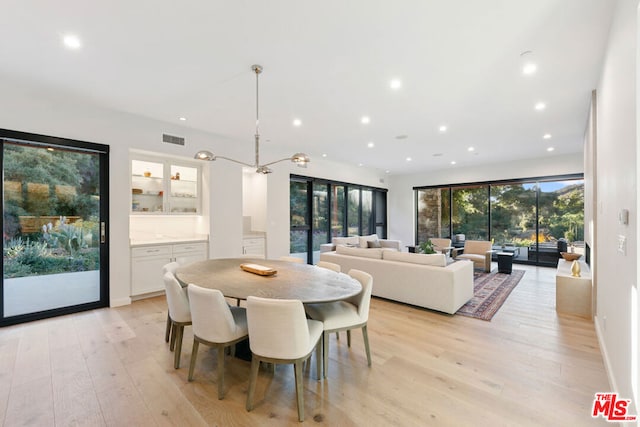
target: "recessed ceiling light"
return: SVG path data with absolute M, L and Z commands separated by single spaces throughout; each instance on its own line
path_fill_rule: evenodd
M 554 151 L 554 147 L 549 147 L 548 146 L 547 151 L 550 152 Z
M 468 149 L 466 149 L 470 152 L 472 152 L 476 149 L 473 147 L 468 147 Z
M 401 88 L 402 86 L 402 81 L 398 79 L 392 79 L 390 82 L 390 88 L 396 90 Z
M 454 165 L 458 162 L 454 161 L 451 161 L 450 164 L 452 165 Z
M 548 133 L 543 135 L 543 139 L 551 139 L 552 135 Z
M 299 119 L 294 119 L 293 122 L 293 126 L 298 127 L 300 127 L 302 125 L 302 121 Z
M 326 158 L 327 156 L 326 152 L 325 154 L 324 152 L 322 155 L 323 158 Z
M 522 73 L 525 75 L 534 75 L 537 70 L 537 66 L 535 63 L 529 62 L 525 64 L 522 69 Z
M 66 47 L 70 49 L 75 49 L 73 50 L 79 49 L 82 45 L 82 44 L 80 40 L 77 35 L 71 34 L 67 34 L 63 36 L 63 42 Z
M 179 117 L 179 120 L 182 121 L 186 121 L 187 120 L 186 117 Z
M 445 125 L 441 125 L 439 128 L 439 132 L 443 133 L 447 131 L 447 126 Z
M 406 160 L 408 162 L 412 161 L 412 158 L 411 157 L 407 157 Z
M 539 102 L 534 105 L 535 110 L 540 111 L 544 110 L 546 108 L 546 104 L 543 102 Z
M 386 170 L 385 173 L 388 174 L 390 173 L 390 170 Z
M 359 163 L 358 166 L 361 167 L 363 166 L 363 163 Z
M 368 142 L 367 146 L 368 148 L 372 148 L 376 145 L 372 142 Z
M 370 117 L 366 116 L 363 116 L 361 119 L 361 123 L 364 124 L 369 124 L 370 122 Z

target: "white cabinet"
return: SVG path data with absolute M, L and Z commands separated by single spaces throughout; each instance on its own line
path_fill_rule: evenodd
M 592 286 L 591 273 L 588 265 L 582 261 L 576 261 L 580 267 L 580 274 L 576 277 L 572 276 L 571 267 L 573 263 L 559 258 L 556 276 L 556 311 L 562 313 L 567 313 L 590 319 L 592 318 Z
M 133 214 L 199 214 L 201 203 L 200 166 L 196 163 L 180 162 L 168 160 L 156 159 L 149 157 L 136 157 L 131 160 L 131 191 L 132 195 L 131 210 Z
M 243 240 L 243 255 L 253 255 L 259 257 L 265 257 L 265 237 L 244 237 Z
M 168 263 L 175 261 L 182 265 L 197 261 L 208 259 L 208 250 L 206 241 L 190 243 L 170 244 L 153 246 L 135 247 L 131 251 L 131 295 L 135 296 L 164 290 L 162 267 Z

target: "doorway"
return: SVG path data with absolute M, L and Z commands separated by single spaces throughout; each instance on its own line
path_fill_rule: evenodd
M 0 326 L 8 325 L 96 308 L 108 306 L 108 146 L 100 144 L 6 130 L 0 130 L 1 156 L 3 174 L 2 193 L 3 215 L 3 272 L 0 296 Z

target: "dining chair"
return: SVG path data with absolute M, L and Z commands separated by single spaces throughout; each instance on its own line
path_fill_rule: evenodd
M 337 272 L 341 272 L 341 266 L 338 264 L 326 261 L 319 261 L 316 265 L 317 267 L 324 268 Z
M 231 348 L 237 343 L 247 338 L 248 334 L 246 312 L 245 308 L 237 307 L 229 307 L 224 296 L 219 290 L 203 288 L 189 283 L 188 288 L 189 302 L 191 313 L 194 338 L 189 371 L 188 380 L 192 382 L 194 373 L 199 345 L 200 343 L 217 348 L 217 367 L 218 399 L 224 399 L 224 385 L 225 351 L 227 347 Z
M 305 261 L 303 259 L 295 257 L 289 256 L 282 256 L 278 258 L 280 261 L 284 261 L 296 263 L 305 263 Z
M 299 421 L 304 421 L 303 385 L 302 380 L 302 365 L 310 356 L 314 349 L 316 350 L 316 371 L 318 380 L 321 380 L 321 347 L 322 323 L 317 321 L 306 318 L 304 308 L 300 300 L 271 299 L 249 296 L 247 300 L 247 318 L 252 358 L 249 387 L 247 396 L 246 409 L 250 412 L 253 408 L 253 401 L 260 362 L 264 362 L 276 364 L 294 364 L 298 416 Z
M 162 271 L 163 277 L 165 273 L 170 272 L 175 275 L 175 272 L 180 265 L 176 262 L 171 262 L 166 264 L 162 267 Z M 167 310 L 167 317 L 165 337 L 165 342 L 169 342 L 172 328 L 171 327 L 171 320 L 169 310 Z
M 178 370 L 179 366 L 182 344 L 184 327 L 192 324 L 192 321 L 187 292 L 187 287 L 183 288 L 176 279 L 173 273 L 167 272 L 164 276 L 165 289 L 167 302 L 169 309 L 169 314 L 171 321 L 171 336 L 170 350 L 175 351 L 174 360 L 174 368 Z
M 371 366 L 371 359 L 367 328 L 368 315 L 371 297 L 373 279 L 371 275 L 365 272 L 355 269 L 351 269 L 348 274 L 361 283 L 362 289 L 360 293 L 346 300 L 328 303 L 307 304 L 305 307 L 306 314 L 312 319 L 323 322 L 323 349 L 324 377 L 326 378 L 328 369 L 329 349 L 329 337 L 332 332 L 347 331 L 347 341 L 349 348 L 351 344 L 351 336 L 350 332 L 352 329 L 361 328 L 363 335 L 368 366 Z

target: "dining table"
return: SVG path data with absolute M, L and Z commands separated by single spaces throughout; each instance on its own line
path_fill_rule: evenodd
M 248 296 L 254 296 L 277 299 L 293 299 L 300 300 L 303 304 L 332 302 L 347 299 L 360 293 L 362 289 L 360 282 L 347 274 L 335 272 L 331 270 L 311 265 L 279 260 L 243 258 L 226 258 L 199 261 L 179 267 L 176 271 L 176 277 L 183 286 L 194 284 L 201 287 L 220 290 L 225 297 L 241 300 L 246 300 Z M 275 270 L 276 274 L 268 275 L 256 274 L 242 269 L 241 264 L 251 264 Z

